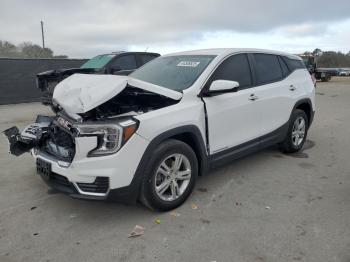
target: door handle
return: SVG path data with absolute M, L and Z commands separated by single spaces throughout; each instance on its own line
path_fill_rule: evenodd
M 289 90 L 291 91 L 295 91 L 296 89 L 297 88 L 293 85 L 290 85 Z
M 254 101 L 260 98 L 254 94 L 252 94 L 249 96 L 249 100 Z

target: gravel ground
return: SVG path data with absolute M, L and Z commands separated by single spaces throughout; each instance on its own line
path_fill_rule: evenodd
M 350 262 L 350 135 L 350 78 L 334 78 L 330 83 L 318 83 L 316 98 L 317 112 L 303 151 L 293 155 L 284 155 L 275 148 L 268 149 L 214 170 L 208 175 L 199 179 L 196 189 L 186 203 L 175 211 L 180 215 L 175 217 L 170 213 L 152 212 L 139 205 L 129 206 L 120 204 L 77 200 L 49 190 L 36 174 L 34 163 L 29 154 L 16 158 L 7 154 L 7 144 L 4 137 L 0 137 L 0 164 L 1 168 L 0 189 L 0 261 L 201 261 L 277 261 L 305 261 L 309 262 L 331 261 Z M 0 131 L 15 124 L 22 127 L 34 120 L 37 113 L 49 113 L 48 109 L 37 103 L 0 106 Z M 127 237 L 136 224 L 145 227 L 145 235 L 135 238 Z M 199 209 L 193 210 L 191 204 L 197 205 Z

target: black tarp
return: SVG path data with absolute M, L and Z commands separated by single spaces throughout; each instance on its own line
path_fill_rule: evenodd
M 22 59 L 0 58 L 0 104 L 8 104 L 28 102 L 35 102 L 40 101 L 41 93 L 36 87 L 36 74 L 49 70 L 65 68 L 76 68 L 81 66 L 87 60 L 83 59 Z

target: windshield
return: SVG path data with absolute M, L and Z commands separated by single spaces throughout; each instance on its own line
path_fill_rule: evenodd
M 115 57 L 115 55 L 113 54 L 108 54 L 104 55 L 99 55 L 89 60 L 81 66 L 81 68 L 85 68 L 100 69 L 104 67 L 111 59 Z
M 183 55 L 177 56 L 160 57 L 153 60 L 131 74 L 130 77 L 134 78 L 170 89 L 177 91 L 181 91 L 191 86 L 196 80 L 208 65 L 212 61 L 215 56 L 205 55 Z

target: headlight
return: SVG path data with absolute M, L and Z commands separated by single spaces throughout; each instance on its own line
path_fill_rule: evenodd
M 109 155 L 117 152 L 129 139 L 136 131 L 138 125 L 136 121 L 132 120 L 127 120 L 117 124 L 113 123 L 89 124 L 84 124 L 75 126 L 78 132 L 78 136 L 98 136 L 98 144 L 96 148 L 89 152 L 88 156 L 96 156 Z

